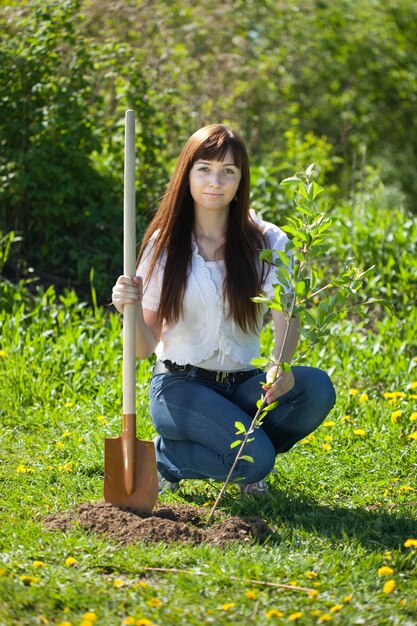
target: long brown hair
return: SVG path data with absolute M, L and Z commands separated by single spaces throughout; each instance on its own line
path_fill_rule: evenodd
M 191 264 L 192 248 L 192 234 L 194 223 L 194 204 L 188 184 L 190 170 L 196 160 L 223 160 L 229 148 L 234 156 L 234 163 L 241 171 L 241 178 L 235 198 L 230 205 L 224 252 L 226 272 L 224 289 L 233 319 L 245 331 L 255 331 L 259 323 L 257 306 L 250 299 L 259 294 L 263 279 L 263 263 L 261 269 L 258 260 L 259 249 L 268 247 L 266 239 L 261 229 L 251 218 L 249 212 L 250 178 L 248 154 L 244 142 L 235 130 L 223 125 L 216 124 L 202 128 L 194 133 L 185 144 L 157 211 L 146 230 L 138 256 L 138 264 L 153 234 L 158 231 L 154 241 L 153 252 L 145 282 L 149 280 L 163 252 L 167 254 L 158 316 L 161 323 L 164 319 L 169 324 L 177 322 L 182 312 L 182 303 Z

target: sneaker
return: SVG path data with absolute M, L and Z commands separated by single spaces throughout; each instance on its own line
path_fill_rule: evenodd
M 255 496 L 257 495 L 261 495 L 265 493 L 269 490 L 268 486 L 265 480 L 262 480 L 255 483 L 247 484 L 239 484 L 238 486 L 241 494 L 251 495 Z
M 159 494 L 167 493 L 169 492 L 174 493 L 180 489 L 180 483 L 178 482 L 171 482 L 166 479 L 161 475 L 159 471 L 157 471 L 158 483 L 158 490 Z

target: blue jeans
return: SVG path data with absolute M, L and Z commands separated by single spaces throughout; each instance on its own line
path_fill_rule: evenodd
M 155 442 L 157 466 L 162 476 L 172 483 L 184 479 L 200 479 L 211 478 L 221 481 L 226 479 L 235 458 L 238 448 L 230 448 L 231 444 L 240 438 L 236 433 L 235 422 L 240 421 L 248 429 L 257 410 L 256 405 L 262 392 L 260 382 L 265 380 L 265 374 L 255 370 L 253 376 L 242 383 L 235 384 L 196 380 L 194 367 L 188 372 L 173 372 L 154 375 L 151 380 L 149 392 L 151 419 L 159 435 Z M 279 398 L 279 405 L 267 414 L 261 426 L 254 431 L 244 453 L 252 457 L 254 463 L 244 460 L 238 461 L 233 479 L 244 484 L 256 482 L 264 478 L 273 468 L 276 454 L 288 451 L 297 442 L 316 429 L 329 413 L 335 402 L 334 388 L 327 374 L 320 369 L 295 365 L 292 369 L 296 385 L 287 393 Z

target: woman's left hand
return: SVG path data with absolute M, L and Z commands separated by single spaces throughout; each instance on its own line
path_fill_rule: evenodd
M 265 392 L 266 390 L 265 396 L 266 402 L 270 404 L 280 397 L 284 395 L 294 387 L 295 381 L 292 371 L 285 371 L 279 368 L 277 377 L 275 378 L 277 366 L 273 366 L 267 371 L 266 384 L 262 387 Z M 273 383 L 274 377 L 275 381 Z

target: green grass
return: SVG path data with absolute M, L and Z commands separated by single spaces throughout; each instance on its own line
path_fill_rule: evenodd
M 263 516 L 275 532 L 267 544 L 236 543 L 225 548 L 202 545 L 117 545 L 104 537 L 91 536 L 78 526 L 67 532 L 44 531 L 42 520 L 50 513 L 72 509 L 82 502 L 101 500 L 103 485 L 103 439 L 120 433 L 121 409 L 121 343 L 119 318 L 98 307 L 83 306 L 71 292 L 57 301 L 53 288 L 32 297 L 20 286 L 2 285 L 0 364 L 0 518 L 0 625 L 89 624 L 83 617 L 88 611 L 97 615 L 96 625 L 111 626 L 127 623 L 169 625 L 231 624 L 235 625 L 314 624 L 416 625 L 417 621 L 417 548 L 403 546 L 407 539 L 417 539 L 416 440 L 410 437 L 417 429 L 417 353 L 415 338 L 416 314 L 410 295 L 415 286 L 415 263 L 410 257 L 406 267 L 397 268 L 394 294 L 408 293 L 396 317 L 369 311 L 367 320 L 342 319 L 335 325 L 327 342 L 316 346 L 305 361 L 330 370 L 337 390 L 337 404 L 324 425 L 290 452 L 277 458 L 276 471 L 269 477 L 270 493 L 265 499 L 242 498 L 231 485 L 221 505 L 222 513 Z M 147 391 L 151 362 L 138 363 L 138 435 L 148 439 L 154 435 L 147 408 Z M 165 501 L 201 505 L 217 496 L 219 485 L 191 481 L 180 495 L 165 496 Z M 367 289 L 378 291 L 378 284 L 388 288 L 396 250 L 394 241 L 390 252 L 386 244 L 375 277 Z M 264 582 L 291 583 L 314 590 L 314 594 L 268 586 Z M 356 225 L 361 234 L 355 245 L 366 247 L 369 231 Z M 262 350 L 269 351 L 272 332 L 264 330 Z M 389 593 L 384 592 L 384 584 L 393 579 L 396 587 Z M 151 572 L 152 567 L 181 570 L 176 572 Z M 394 570 L 384 576 L 377 571 L 385 565 Z M 389 227 L 387 211 L 379 221 Z M 417 243 L 415 222 L 409 233 Z M 385 397 L 386 392 L 402 394 L 396 398 Z

